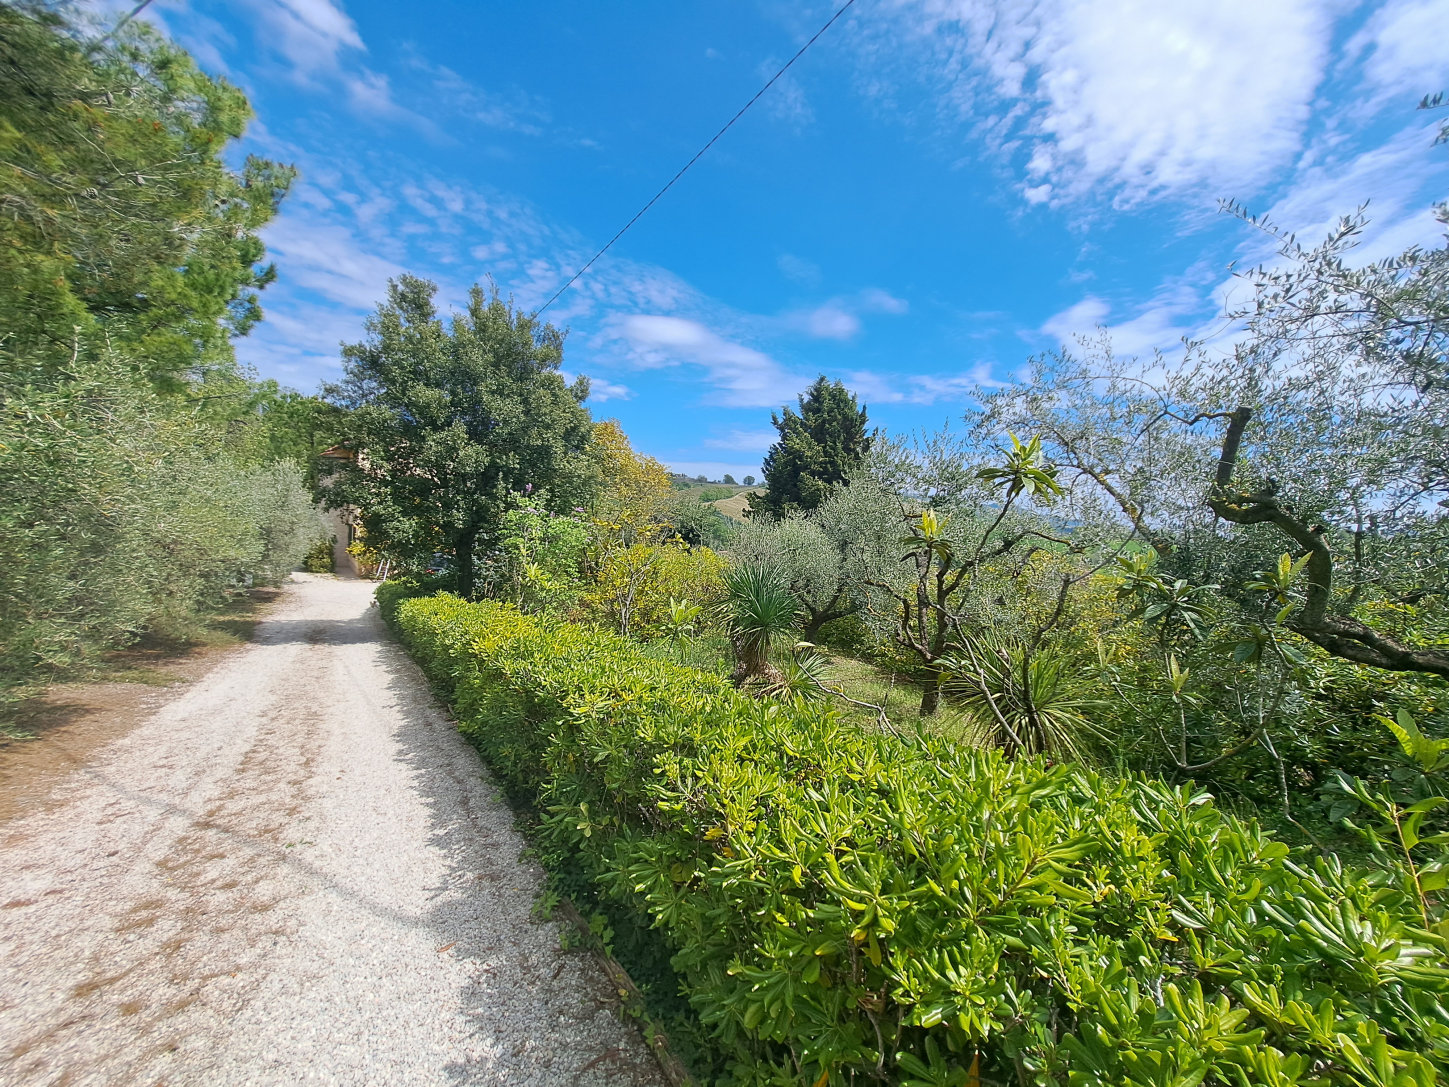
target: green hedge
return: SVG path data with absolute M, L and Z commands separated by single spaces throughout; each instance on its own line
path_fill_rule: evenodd
M 723 1082 L 738 1084 L 1342 1084 L 1431 1085 L 1449 1065 L 1449 992 L 1444 931 L 1426 932 L 1414 906 L 1384 881 L 1307 859 L 1190 791 L 958 747 L 924 737 L 907 742 L 862 731 L 827 708 L 750 701 L 710 675 L 647 658 L 629 640 L 445 595 L 393 603 L 398 632 L 432 679 L 451 692 L 460 724 L 511 788 L 536 799 L 546 846 L 569 852 L 601 892 L 656 925 L 674 953 L 673 966 L 718 1055 Z

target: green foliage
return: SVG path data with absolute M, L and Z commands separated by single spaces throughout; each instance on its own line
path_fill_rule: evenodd
M 732 543 L 735 531 L 730 521 L 715 506 L 683 496 L 669 503 L 663 514 L 668 529 L 690 546 L 703 546 L 721 550 Z
M 250 156 L 238 172 L 225 161 L 228 144 L 241 136 L 251 110 L 239 89 L 202 74 L 188 55 L 138 20 L 100 49 L 83 48 L 84 29 L 49 7 L 26 3 L 0 6 L 0 158 L 4 163 L 5 214 L 0 217 L 0 319 L 12 357 L 43 364 L 52 375 L 68 356 L 77 332 L 99 333 L 163 386 L 206 371 L 233 369 L 230 335 L 244 333 L 260 316 L 256 291 L 274 278 L 257 233 L 273 216 L 294 175 L 293 169 Z
M 798 604 L 780 570 L 767 564 L 747 563 L 728 570 L 724 575 L 725 597 L 717 607 L 721 624 L 729 635 L 736 654 L 735 683 L 739 685 L 762 683 L 768 688 L 778 686 L 781 678 L 770 661 L 771 648 L 781 639 L 794 631 L 798 617 Z
M 251 111 L 240 90 L 202 74 L 187 54 L 138 21 L 102 43 L 82 44 L 91 28 L 73 20 L 75 5 L 0 4 L 0 370 L 0 687 L 50 678 L 146 631 L 181 632 L 230 589 L 282 580 L 323 532 L 305 477 L 321 427 L 301 424 L 315 402 L 245 378 L 235 367 L 231 341 L 260 318 L 256 292 L 273 278 L 259 236 L 293 178 L 292 169 L 251 157 L 238 171 L 229 164 L 231 142 L 241 136 Z
M 316 541 L 303 558 L 302 563 L 303 569 L 311 573 L 335 573 L 335 557 L 334 552 L 335 538 L 325 537 Z
M 766 456 L 763 466 L 765 491 L 750 495 L 750 514 L 780 517 L 795 512 L 817 509 L 836 487 L 843 485 L 860 466 L 871 447 L 875 435 L 867 430 L 867 413 L 840 381 L 831 383 L 822 375 L 798 398 L 799 414 L 786 407 L 771 419 L 780 436 Z
M 896 541 L 899 534 L 900 511 L 898 503 L 868 479 L 858 479 L 832 493 L 817 511 L 793 514 L 780 519 L 753 518 L 744 525 L 730 550 L 740 563 L 763 563 L 778 569 L 800 604 L 803 613 L 802 636 L 807 641 L 816 641 L 823 626 L 837 619 L 882 606 L 882 594 L 871 585 L 872 580 L 891 576 L 900 562 Z
M 714 1053 L 703 1074 L 720 1084 L 1007 1083 L 1119 1086 L 1125 1084 L 1432 1085 L 1449 1070 L 1449 934 L 1434 902 L 1428 926 L 1412 893 L 1331 861 L 1301 859 L 1253 825 L 1222 814 L 1202 793 L 946 743 L 926 734 L 907 740 L 853 728 L 828 704 L 759 702 L 734 693 L 721 679 L 650 658 L 628 640 L 447 596 L 403 602 L 395 617 L 402 638 L 428 674 L 451 692 L 461 726 L 511 789 L 536 801 L 545 861 L 580 868 L 601 896 L 660 933 Z
M 974 722 L 976 739 L 997 745 L 1010 754 L 1025 752 L 1081 758 L 1092 739 L 1100 739 L 1100 727 L 1093 719 L 1101 704 L 1088 677 L 1072 657 L 1056 648 L 1037 648 L 987 635 L 965 642 L 959 658 L 945 658 L 940 664 L 945 675 L 944 690 Z
M 229 588 L 281 581 L 302 559 L 323 529 L 298 467 L 294 463 L 248 464 L 227 447 L 227 431 L 195 416 L 184 402 L 160 393 L 126 361 L 106 354 L 95 360 L 77 359 L 73 376 L 46 389 L 7 387 L 0 415 L 0 585 L 0 679 L 59 671 L 151 628 L 181 625 Z
M 548 514 L 541 505 L 525 504 L 502 515 L 497 531 L 499 542 L 496 550 L 483 565 L 488 595 L 510 599 L 526 612 L 546 612 L 563 615 L 575 607 L 585 586 L 581 570 L 590 540 L 589 527 L 577 516 Z
M 446 328 L 433 303 L 436 285 L 408 275 L 389 283 L 388 296 L 366 323 L 367 340 L 343 347 L 345 380 L 327 389 L 328 400 L 348 410 L 345 438 L 362 456 L 340 468 L 327 493 L 329 503 L 359 507 L 370 544 L 387 553 L 415 563 L 442 549 L 454 554 L 460 592 L 474 594 L 474 553 L 495 539 L 500 521 L 516 494 L 536 493 L 555 514 L 586 505 L 597 471 L 587 452 L 594 427 L 583 404 L 589 390 L 585 379 L 568 386 L 560 374 L 563 333 L 475 285 L 465 308 Z
M 663 543 L 642 543 L 608 552 L 583 598 L 585 613 L 625 634 L 645 639 L 667 633 L 672 617 L 672 602 L 687 598 L 710 610 L 725 592 L 722 578 L 727 563 L 718 553 L 703 547 L 689 547 L 677 538 Z
M 1449 740 L 1426 737 L 1408 712 L 1401 709 L 1395 717 L 1382 720 L 1399 744 L 1400 765 L 1389 781 L 1376 786 L 1337 771 L 1335 785 L 1341 794 L 1330 815 L 1364 834 L 1372 851 L 1388 870 L 1402 873 L 1403 889 L 1419 903 L 1425 927 L 1431 927 L 1437 919 L 1437 904 L 1449 887 L 1449 776 Z M 1347 820 L 1360 804 L 1375 822 L 1359 827 Z

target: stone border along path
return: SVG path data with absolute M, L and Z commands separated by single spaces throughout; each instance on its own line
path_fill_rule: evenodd
M 140 1085 L 664 1085 L 664 1077 L 634 1025 L 621 1020 L 616 991 L 591 954 L 561 950 L 558 924 L 531 919 L 543 872 L 524 859 L 511 814 L 474 753 L 434 702 L 419 671 L 387 634 L 371 601 L 371 583 L 300 574 L 251 642 L 69 777 L 45 806 L 0 826 L 0 1085 Z

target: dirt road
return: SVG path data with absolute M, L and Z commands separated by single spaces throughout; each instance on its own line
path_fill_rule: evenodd
M 0 1084 L 657 1084 L 663 1080 L 633 1026 L 620 1022 L 614 990 L 589 955 L 561 951 L 557 927 L 529 917 L 541 874 L 519 855 L 523 844 L 480 763 L 432 701 L 422 678 L 381 627 L 368 583 L 301 575 L 247 645 L 72 774 L 47 804 L 0 827 Z

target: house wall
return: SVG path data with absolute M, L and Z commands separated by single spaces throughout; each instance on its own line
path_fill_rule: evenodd
M 346 577 L 359 577 L 359 569 L 356 559 L 345 550 L 355 537 L 355 528 L 343 510 L 327 510 L 322 514 L 328 530 L 334 539 L 333 554 L 335 570 L 338 575 Z

